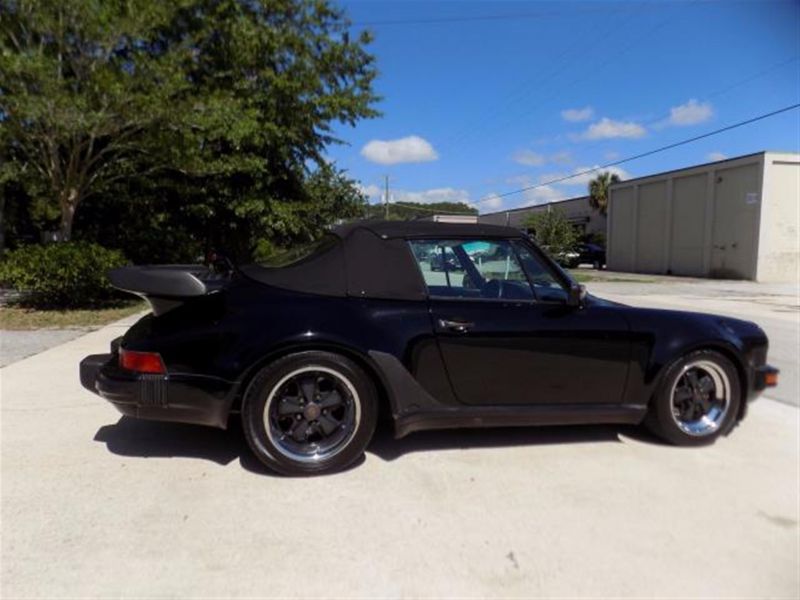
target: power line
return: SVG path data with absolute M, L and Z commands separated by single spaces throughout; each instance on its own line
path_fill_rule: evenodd
M 800 102 L 728 126 L 663 146 L 655 149 L 607 163 L 603 165 L 537 184 L 498 194 L 491 194 L 470 204 L 476 205 L 487 201 L 509 196 L 565 181 L 611 167 L 616 166 L 697 141 L 759 121 L 800 107 Z
M 736 82 L 728 85 L 727 87 L 706 95 L 706 98 L 712 98 L 724 94 L 745 84 L 760 78 L 770 73 L 791 63 L 796 62 L 800 59 L 800 54 L 762 70 Z
M 742 121 L 699 135 L 666 145 L 658 148 L 610 162 L 569 175 L 553 179 L 534 185 L 524 187 L 499 194 L 493 194 L 467 204 L 474 206 L 487 201 L 506 197 L 546 186 L 555 184 L 605 169 L 659 153 L 747 125 L 799 108 L 800 103 L 797 103 Z M 443 212 L 438 209 L 427 208 L 415 205 L 400 202 L 396 202 L 391 205 L 418 211 L 434 213 Z M 449 214 L 475 214 L 473 213 L 454 213 Z
M 352 22 L 350 26 L 357 27 L 389 26 L 402 25 L 421 25 L 488 21 L 499 21 L 525 19 L 558 16 L 573 16 L 577 13 L 602 13 L 607 14 L 607 8 L 589 8 L 579 11 L 571 10 L 567 11 L 561 10 L 496 14 L 490 14 L 469 16 L 396 19 Z
M 708 91 L 697 96 L 698 99 L 709 99 L 716 98 L 746 84 L 765 76 L 777 70 L 800 60 L 800 55 L 796 55 L 792 57 L 773 64 L 749 75 L 732 83 L 728 83 L 725 87 L 712 91 Z M 651 127 L 669 118 L 670 112 L 664 114 L 642 123 L 644 127 Z M 608 142 L 608 140 L 602 139 L 596 141 L 584 144 L 581 147 L 585 149 L 591 149 Z M 549 133 L 544 135 L 550 135 Z

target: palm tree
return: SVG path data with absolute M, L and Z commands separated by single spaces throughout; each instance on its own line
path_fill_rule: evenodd
M 589 197 L 589 202 L 592 207 L 603 215 L 606 215 L 608 206 L 608 193 L 610 185 L 621 181 L 620 177 L 616 174 L 609 172 L 602 172 L 597 175 L 597 177 L 591 180 L 588 185 Z

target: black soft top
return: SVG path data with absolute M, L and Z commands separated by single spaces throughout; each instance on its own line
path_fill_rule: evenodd
M 343 239 L 356 229 L 365 229 L 384 239 L 402 238 L 406 239 L 443 238 L 473 238 L 477 237 L 496 238 L 518 238 L 522 235 L 520 230 L 511 227 L 474 223 L 447 223 L 428 221 L 397 221 L 370 220 L 356 222 L 336 227 L 331 231 Z
M 241 270 L 246 276 L 272 286 L 297 292 L 342 297 L 362 297 L 407 300 L 421 300 L 426 298 L 426 288 L 421 274 L 412 253 L 405 240 L 432 238 L 446 239 L 461 238 L 518 238 L 523 235 L 520 231 L 509 227 L 478 224 L 461 224 L 415 221 L 363 221 L 335 227 L 315 253 L 295 263 L 280 268 L 269 268 L 257 265 L 245 266 Z

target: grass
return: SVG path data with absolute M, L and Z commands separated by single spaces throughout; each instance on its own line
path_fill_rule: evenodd
M 598 279 L 586 273 L 580 273 L 573 270 L 569 272 L 573 279 L 580 283 L 584 283 L 594 281 Z
M 29 330 L 49 328 L 73 328 L 98 327 L 147 309 L 147 303 L 142 301 L 130 301 L 123 304 L 105 308 L 89 309 L 41 310 L 9 306 L 0 307 L 0 329 L 11 330 Z
M 656 280 L 649 278 L 625 277 L 603 276 L 598 276 L 590 273 L 573 270 L 568 271 L 574 279 L 580 283 L 595 282 L 613 282 L 636 283 L 654 283 Z

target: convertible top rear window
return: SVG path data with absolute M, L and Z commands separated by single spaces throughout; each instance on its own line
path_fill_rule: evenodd
M 411 300 L 424 300 L 426 296 L 424 284 L 404 240 L 382 237 L 365 227 L 349 226 L 343 231 L 337 230 L 314 243 L 294 247 L 289 251 L 276 254 L 260 264 L 241 267 L 241 272 L 254 279 L 275 287 L 299 292 L 343 297 L 347 296 Z
M 320 238 L 314 241 L 296 245 L 290 247 L 279 251 L 265 259 L 260 260 L 257 265 L 268 268 L 279 268 L 298 265 L 304 261 L 312 259 L 315 256 L 326 252 L 335 246 L 338 242 L 338 238 L 332 234 L 327 234 Z

